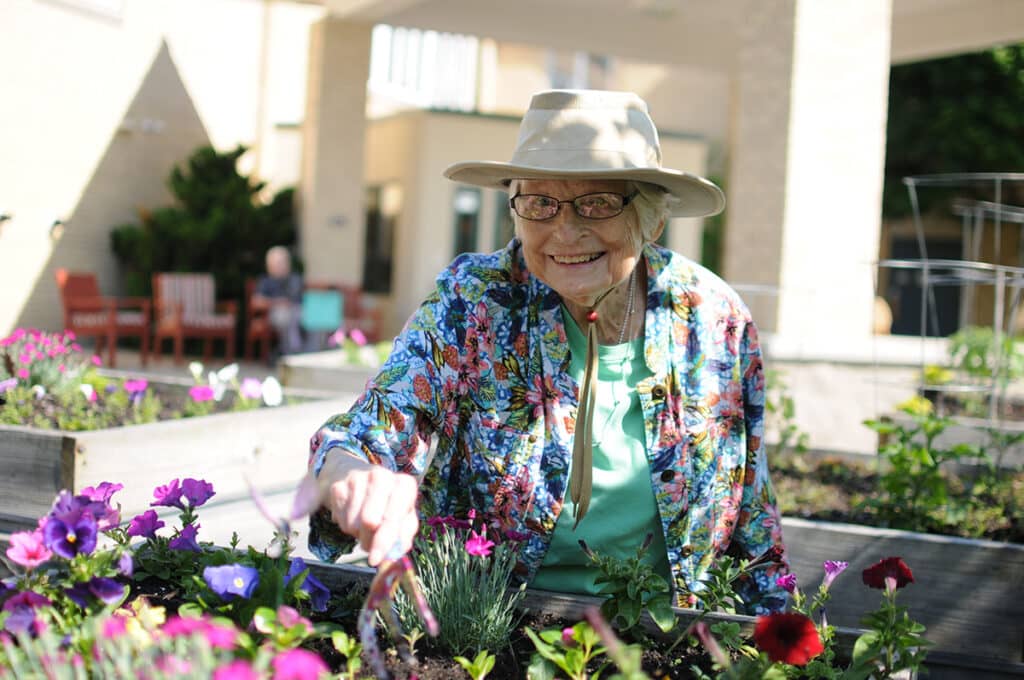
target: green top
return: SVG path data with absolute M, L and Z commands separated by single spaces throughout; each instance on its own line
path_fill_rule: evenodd
M 599 369 L 597 374 L 593 442 L 593 483 L 591 503 L 587 513 L 574 532 L 573 503 L 567 492 L 548 551 L 530 587 L 554 591 L 597 594 L 601 586 L 593 583 L 599 574 L 577 544 L 581 538 L 593 549 L 603 554 L 620 558 L 633 557 L 647 534 L 653 533 L 653 541 L 643 560 L 670 582 L 670 573 L 658 510 L 655 502 L 645 444 L 645 425 L 636 385 L 653 374 L 644 362 L 642 338 L 620 345 L 598 346 Z M 569 370 L 578 383 L 582 384 L 586 351 L 586 337 L 563 305 L 562 311 L 571 355 Z

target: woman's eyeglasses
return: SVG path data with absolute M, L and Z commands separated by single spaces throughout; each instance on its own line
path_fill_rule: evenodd
M 571 204 L 576 214 L 583 218 L 594 220 L 609 219 L 622 213 L 627 205 L 637 196 L 637 192 L 627 196 L 612 192 L 597 192 L 582 195 L 570 200 L 561 201 L 553 197 L 537 194 L 517 194 L 509 199 L 510 208 L 521 218 L 533 221 L 543 221 L 556 217 L 562 204 Z

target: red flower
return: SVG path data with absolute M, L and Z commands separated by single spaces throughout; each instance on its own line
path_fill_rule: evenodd
M 887 557 L 863 571 L 862 576 L 864 584 L 872 588 L 881 589 L 890 589 L 886 583 L 887 579 L 892 579 L 894 584 L 891 589 L 897 589 L 914 582 L 913 573 L 900 557 Z
M 813 621 L 804 615 L 795 613 L 777 613 L 757 618 L 754 634 L 754 640 L 758 648 L 766 652 L 771 662 L 780 662 L 798 666 L 803 666 L 823 651 L 823 646 Z

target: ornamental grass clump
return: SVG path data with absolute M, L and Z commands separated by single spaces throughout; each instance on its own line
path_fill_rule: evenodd
M 520 617 L 518 606 L 525 594 L 525 584 L 517 589 L 509 589 L 509 580 L 516 563 L 516 542 L 494 525 L 488 525 L 471 511 L 467 520 L 448 517 L 429 518 L 414 543 L 412 555 L 424 597 L 440 624 L 440 633 L 430 643 L 446 653 L 465 656 L 484 650 L 499 652 L 507 646 Z M 405 630 L 422 630 L 423 625 L 413 603 L 401 592 L 395 600 L 399 618 Z

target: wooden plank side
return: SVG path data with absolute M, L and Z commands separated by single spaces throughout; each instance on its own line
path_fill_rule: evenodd
M 822 562 L 826 560 L 849 561 L 849 569 L 835 581 L 828 609 L 829 622 L 836 625 L 856 627 L 865 613 L 878 607 L 882 592 L 869 589 L 862 582 L 861 572 L 881 559 L 892 556 L 901 557 L 913 571 L 915 582 L 900 590 L 897 602 L 909 608 L 910 615 L 927 627 L 926 637 L 935 643 L 935 650 L 1021 663 L 1024 649 L 1024 629 L 1020 615 L 1020 597 L 1024 590 L 1024 546 L 962 539 L 848 525 L 785 518 L 783 532 L 789 559 L 804 592 L 813 593 L 823 577 Z
M 14 426 L 0 426 L 0 515 L 5 528 L 28 528 L 36 525 L 38 518 L 48 512 L 58 491 L 73 484 L 75 439 L 62 433 Z

